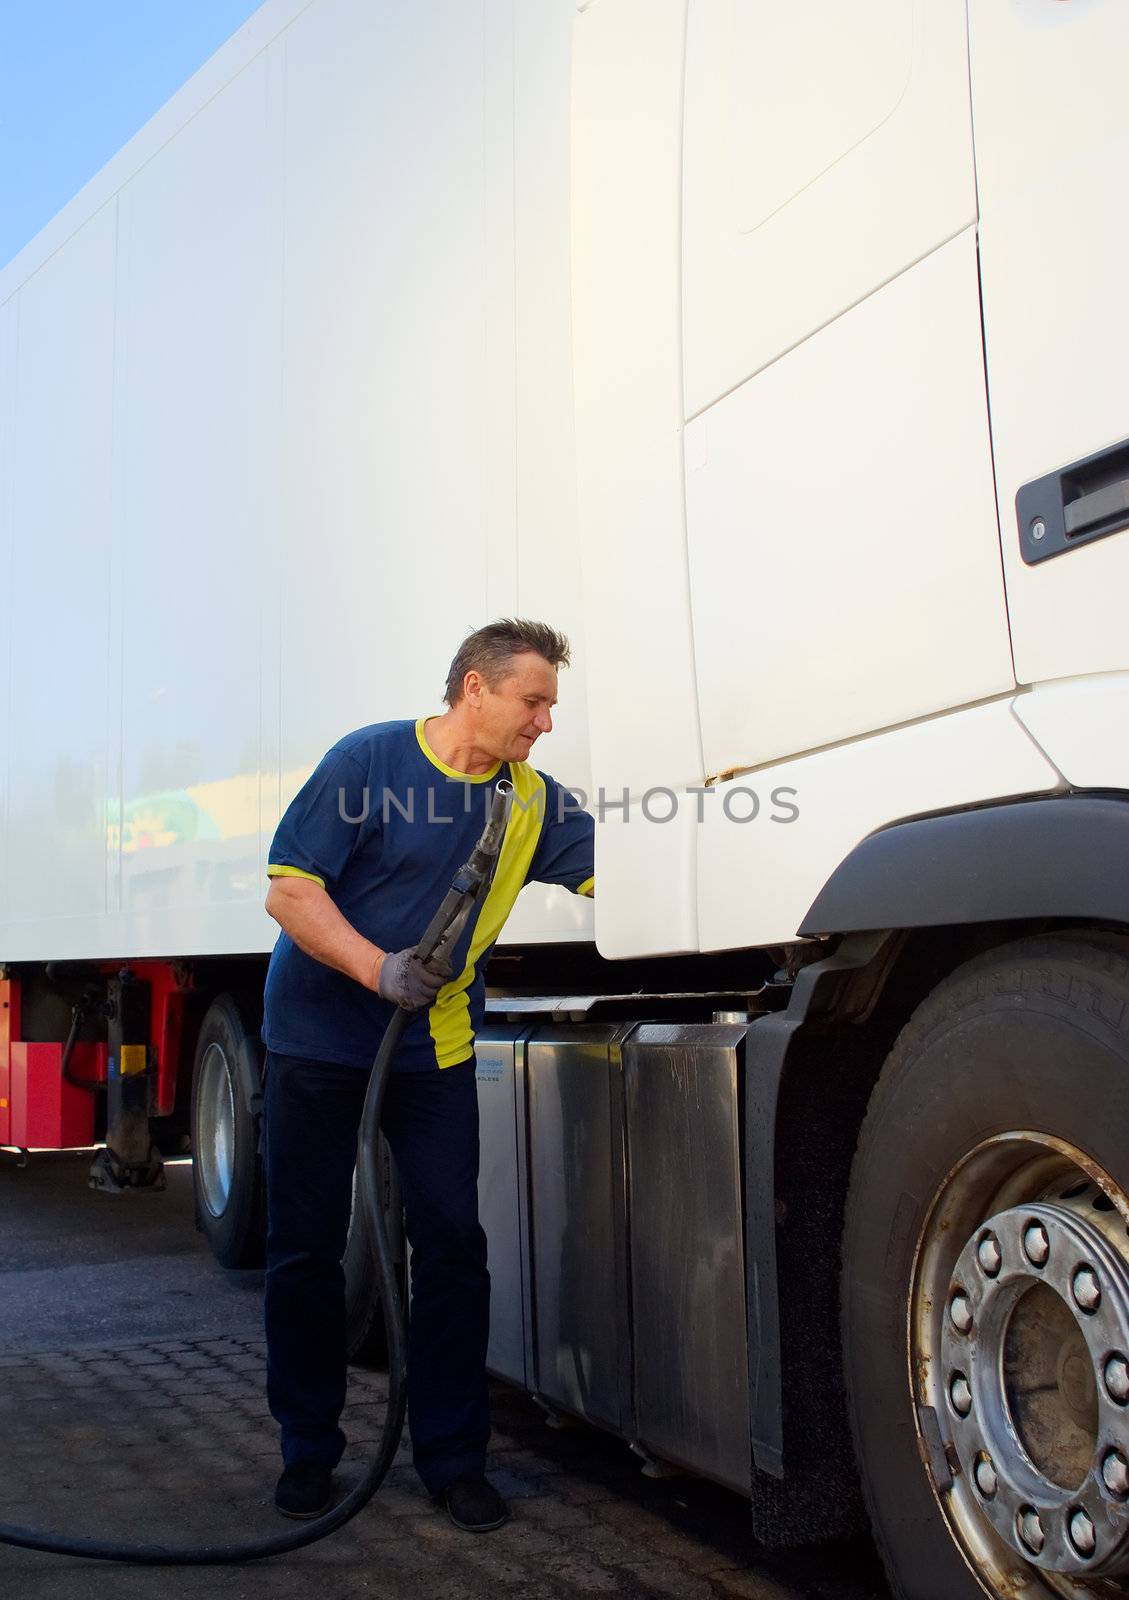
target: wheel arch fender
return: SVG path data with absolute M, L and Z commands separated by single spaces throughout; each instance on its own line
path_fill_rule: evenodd
M 1110 862 L 1129 860 L 1129 794 L 1116 792 L 1078 793 L 1012 801 L 898 822 L 865 837 L 839 865 L 814 900 L 799 926 L 800 937 L 812 937 L 879 929 L 904 929 L 1064 918 L 1078 921 L 1129 924 L 1129 877 L 1110 871 Z
M 874 1083 L 905 1022 L 933 988 L 959 966 L 1031 934 L 1032 924 L 1020 921 L 856 932 L 808 949 L 812 960 L 798 971 L 786 1009 L 762 1014 L 750 1023 L 745 1039 L 744 1172 L 750 1415 L 754 1534 L 769 1546 L 812 1538 L 833 1523 L 836 1536 L 850 1536 L 863 1522 L 840 1368 L 838 1332 L 839 1246 L 852 1159 Z
M 875 1049 L 866 1022 L 905 941 L 900 934 L 881 931 L 847 937 L 798 972 L 786 1010 L 764 1013 L 750 1023 L 744 1041 L 744 1185 L 753 1528 L 756 1537 L 770 1546 L 791 1545 L 819 1535 L 848 1536 L 863 1526 L 845 1407 L 836 1378 L 838 1359 L 838 1225 L 855 1138 L 875 1076 L 865 1057 Z

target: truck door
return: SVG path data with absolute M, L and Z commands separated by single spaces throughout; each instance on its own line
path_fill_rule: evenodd
M 686 54 L 683 190 L 683 308 L 686 504 L 696 668 L 706 771 L 755 767 L 998 695 L 1013 684 L 1001 572 L 985 396 L 975 236 L 976 210 L 964 0 L 793 0 L 690 0 Z
M 1014 688 L 993 481 L 982 344 L 966 12 L 963 0 L 792 0 L 690 0 L 686 43 L 682 263 L 686 519 L 695 669 L 706 774 L 745 773 L 753 791 L 728 812 L 729 794 L 709 807 L 697 835 L 699 948 L 768 941 L 796 925 L 812 866 L 898 813 L 989 793 L 988 750 L 938 763 L 944 778 L 911 793 L 901 768 L 924 769 L 921 756 L 887 756 L 886 734 L 1005 695 Z M 796 828 L 770 802 L 783 761 L 859 745 L 858 766 L 801 777 Z M 880 800 L 892 770 L 902 799 Z
M 1124 74 L 1129 55 L 1129 8 L 1119 0 L 974 0 L 969 8 L 974 140 L 981 213 L 980 242 L 988 382 L 1005 570 L 1017 676 L 1024 683 L 1123 669 L 1129 664 L 1124 602 L 1129 591 L 1129 535 L 1115 509 L 1129 476 L 1129 297 L 1125 292 L 1129 221 L 1124 195 L 1129 162 L 1129 128 L 1124 115 Z M 1024 514 L 1023 489 L 1046 479 L 1028 510 Z
M 969 6 L 975 146 L 980 198 L 980 248 L 991 417 L 1006 577 L 1017 673 L 1022 684 L 1127 667 L 1125 606 L 1129 583 L 1129 517 L 1115 517 L 1119 486 L 1129 479 L 1129 302 L 1125 291 L 1129 228 L 1124 192 L 1129 164 L 1129 128 L 1124 117 L 1124 68 L 1129 60 L 1129 7 L 1112 0 L 1011 0 L 1008 6 L 976 0 Z

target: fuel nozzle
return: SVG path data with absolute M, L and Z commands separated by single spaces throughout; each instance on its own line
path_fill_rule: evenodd
M 446 978 L 452 974 L 451 954 L 472 913 L 485 899 L 497 865 L 513 797 L 513 786 L 508 780 L 500 779 L 495 786 L 490 812 L 485 827 L 469 858 L 457 871 L 450 887 L 416 948 L 416 956 L 427 969 Z

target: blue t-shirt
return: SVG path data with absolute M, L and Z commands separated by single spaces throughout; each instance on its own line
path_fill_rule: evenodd
M 521 888 L 529 880 L 562 885 L 581 895 L 593 893 L 594 822 L 560 785 L 525 762 L 501 764 L 482 775 L 466 775 L 444 765 L 426 743 L 423 718 L 372 725 L 348 734 L 329 751 L 284 813 L 269 852 L 268 876 L 305 876 L 321 883 L 350 925 L 389 953 L 415 946 L 483 830 L 499 776 L 514 784 L 514 796 L 494 878 L 476 916 L 472 915 L 452 953 L 453 974 L 429 1009 L 411 1014 L 402 1036 L 394 1070 L 430 1070 L 468 1059 L 484 1010 L 484 965 Z M 369 1069 L 395 1007 L 353 979 L 307 955 L 283 931 L 273 949 L 266 981 L 263 1040 L 273 1052 Z

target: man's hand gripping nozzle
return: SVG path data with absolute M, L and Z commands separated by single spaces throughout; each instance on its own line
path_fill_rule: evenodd
M 429 1006 L 452 973 L 451 955 L 472 913 L 484 900 L 496 867 L 512 801 L 513 787 L 506 779 L 496 784 L 488 821 L 468 861 L 460 867 L 448 891 L 416 947 L 387 955 L 381 967 L 378 993 L 407 1012 Z
M 460 867 L 448 891 L 416 947 L 387 955 L 381 967 L 378 989 L 381 996 L 408 1012 L 428 1007 L 452 973 L 451 954 L 474 909 L 481 904 L 493 878 L 512 802 L 513 788 L 507 780 L 500 780 L 495 788 L 488 821 L 468 861 Z

